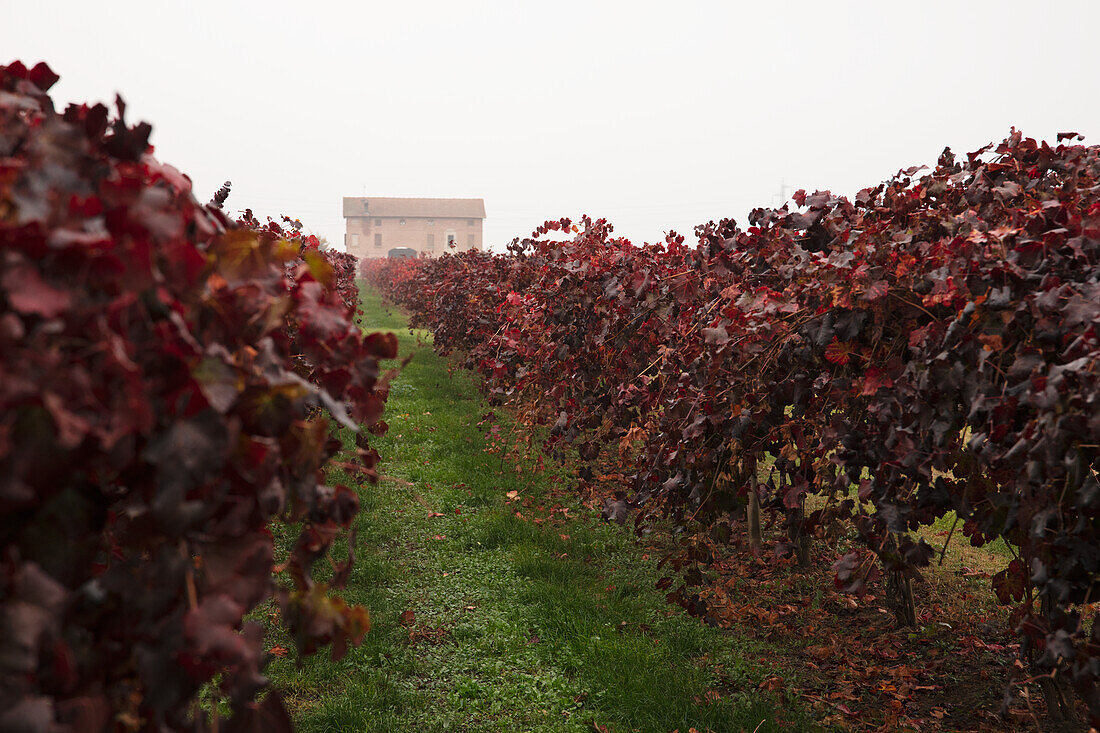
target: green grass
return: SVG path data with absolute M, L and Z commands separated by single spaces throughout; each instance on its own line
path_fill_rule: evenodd
M 286 695 L 298 728 L 307 731 L 592 731 L 594 722 L 612 731 L 769 731 L 814 728 L 796 703 L 756 688 L 769 671 L 749 662 L 768 655 L 761 643 L 702 625 L 667 604 L 654 585 L 660 574 L 627 529 L 601 523 L 577 503 L 569 506 L 571 519 L 535 524 L 528 508 L 506 501 L 509 490 L 536 504 L 546 496 L 553 473 L 517 472 L 497 455 L 484 452 L 485 438 L 476 425 L 487 410 L 471 374 L 454 368 L 432 351 L 425 333 L 410 334 L 400 313 L 387 312 L 375 294 L 365 292 L 363 321 L 368 329 L 390 329 L 399 334 L 402 355 L 415 355 L 393 385 L 386 415 L 390 433 L 374 442 L 383 458 L 381 484 L 362 488 L 356 565 L 344 598 L 369 607 L 374 629 L 338 663 L 321 652 L 297 668 L 291 658 L 277 660 L 267 671 Z M 444 629 L 440 639 L 412 642 L 398 618 L 407 609 L 428 629 Z M 276 629 L 267 643 L 291 646 Z M 706 692 L 718 692 L 717 700 L 707 703 Z

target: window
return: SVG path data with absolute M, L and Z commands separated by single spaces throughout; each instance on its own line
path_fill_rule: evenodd
M 473 248 L 475 245 L 475 234 L 468 234 L 467 241 L 468 247 Z
M 476 220 L 474 219 L 469 219 L 467 220 L 468 226 L 474 226 Z
M 376 218 L 375 221 L 375 225 L 377 226 L 381 226 L 383 222 L 383 220 L 379 218 Z
M 354 233 L 350 235 L 350 248 L 358 248 L 359 244 L 359 233 Z
M 434 249 L 434 234 L 429 232 L 426 236 L 426 245 L 428 249 Z
M 379 232 L 374 235 L 374 246 L 379 249 L 382 245 L 382 236 Z
M 404 219 L 400 219 L 399 221 L 399 225 L 403 226 L 406 224 L 406 220 Z
M 448 247 L 454 246 L 456 235 L 450 232 L 447 236 L 447 243 Z

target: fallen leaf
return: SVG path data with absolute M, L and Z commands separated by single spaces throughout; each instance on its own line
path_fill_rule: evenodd
M 416 629 L 409 628 L 409 641 L 413 644 L 425 640 L 433 642 L 438 642 L 444 638 L 447 634 L 447 630 L 441 627 L 433 629 L 421 623 Z
M 777 675 L 772 675 L 761 682 L 759 686 L 760 689 L 764 689 L 770 691 L 777 691 L 782 689 L 784 685 L 784 681 L 783 678 Z
M 403 612 L 400 616 L 400 624 L 404 626 L 411 626 L 415 621 L 415 614 L 413 610 L 410 609 Z

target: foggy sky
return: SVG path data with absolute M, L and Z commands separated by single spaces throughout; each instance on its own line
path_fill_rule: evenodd
M 743 225 L 751 207 L 781 204 L 780 185 L 851 195 L 913 164 L 933 164 L 945 145 L 961 154 L 1005 137 L 1012 125 L 1041 140 L 1070 129 L 1100 143 L 1100 2 L 991 1 L 855 2 L 331 2 L 116 2 L 0 0 L 0 63 L 45 61 L 62 77 L 51 93 L 59 110 L 69 102 L 127 100 L 129 122 L 150 121 L 157 157 L 191 176 L 199 199 L 206 201 L 225 179 L 234 182 L 227 209 L 297 216 L 315 233 L 342 244 L 341 196 L 482 197 L 486 203 L 485 242 L 496 249 L 552 217 L 604 216 L 635 242 L 660 240 L 670 228 L 686 235 L 704 221 L 733 216 Z

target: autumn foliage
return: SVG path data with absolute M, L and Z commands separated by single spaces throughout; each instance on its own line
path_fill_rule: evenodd
M 414 325 L 430 328 L 440 349 L 460 351 L 495 399 L 515 404 L 549 428 L 548 451 L 571 449 L 582 462 L 616 461 L 632 480 L 629 503 L 639 524 L 661 518 L 730 546 L 759 551 L 746 533 L 745 508 L 757 504 L 786 530 L 774 552 L 807 561 L 811 540 L 830 546 L 841 534 L 858 537 L 858 547 L 833 558 L 836 585 L 861 594 L 870 580 L 885 575 L 901 623 L 912 623 L 910 582 L 933 560 L 933 550 L 915 531 L 956 513 L 950 540 L 979 546 L 1003 538 L 1017 558 L 992 580 L 992 592 L 1011 609 L 1026 674 L 1044 681 L 1052 707 L 1073 687 L 1100 723 L 1100 625 L 1086 623 L 1086 610 L 1100 599 L 1100 150 L 1067 133 L 1053 146 L 1012 133 L 1007 139 L 959 159 L 946 149 L 933 170 L 911 168 L 848 199 L 825 191 L 795 193 L 795 208 L 753 210 L 746 230 L 729 220 L 697 227 L 694 247 L 672 232 L 663 243 L 638 246 L 616 237 L 605 220 L 550 221 L 500 255 L 471 252 L 431 259 L 363 263 L 369 280 L 412 313 Z M 670 599 L 705 617 L 708 607 L 697 591 L 706 551 L 696 549 Z
M 302 654 L 329 643 L 337 656 L 369 628 L 369 617 L 328 592 L 346 581 L 352 561 L 336 564 L 330 584 L 315 581 L 312 569 L 349 526 L 358 509 L 357 493 L 345 486 L 326 486 L 323 471 L 340 447 L 332 427 L 379 429 L 386 392 L 378 361 L 396 355 L 393 335 L 363 335 L 354 324 L 354 261 L 327 255 L 297 229 L 229 221 L 217 205 L 199 205 L 187 177 L 151 156 L 149 124 L 127 125 L 121 99 L 115 116 L 104 105 L 72 105 L 59 114 L 47 93 L 57 78 L 44 63 L 28 69 L 17 61 L 0 69 L 0 647 L 0 728 L 7 730 L 212 730 L 220 724 L 194 702 L 205 684 L 233 710 L 220 730 L 284 730 L 290 725 L 276 693 L 254 702 L 266 685 L 260 627 L 242 618 L 260 602 L 274 595 Z M 274 587 L 271 521 L 292 522 L 298 537 L 286 565 L 287 586 Z M 377 456 L 360 433 L 357 452 L 342 461 L 372 479 Z

